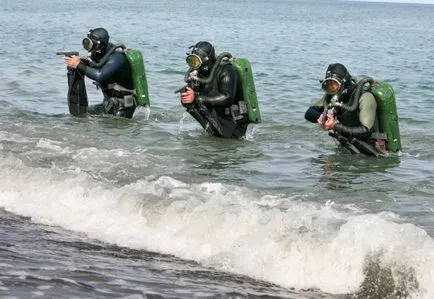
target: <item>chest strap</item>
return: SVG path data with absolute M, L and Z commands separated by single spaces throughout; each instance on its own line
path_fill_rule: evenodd
M 136 90 L 134 89 L 128 89 L 116 83 L 112 83 L 107 85 L 107 89 L 111 89 L 120 92 L 127 92 L 131 94 L 136 94 Z

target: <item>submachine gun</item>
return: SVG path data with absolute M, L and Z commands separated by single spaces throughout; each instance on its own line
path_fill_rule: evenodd
M 328 116 L 329 109 L 332 109 L 332 112 L 334 108 L 338 99 L 338 97 L 339 96 L 335 95 L 334 96 L 330 98 L 326 98 L 324 101 L 324 109 L 322 114 L 321 125 L 322 126 L 324 126 Z

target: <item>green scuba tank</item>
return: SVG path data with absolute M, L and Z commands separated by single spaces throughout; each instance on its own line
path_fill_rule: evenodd
M 375 81 L 371 86 L 370 91 L 374 96 L 376 100 L 377 104 L 377 114 L 379 125 L 380 133 L 386 133 L 386 146 L 387 150 L 394 152 L 401 151 L 402 148 L 401 145 L 399 127 L 396 103 L 395 99 L 395 95 L 392 86 L 387 83 L 380 81 Z
M 149 98 L 147 81 L 143 59 L 142 53 L 136 49 L 128 49 L 124 51 L 127 59 L 130 65 L 132 71 L 133 83 L 136 94 L 137 99 L 137 104 L 141 106 L 149 106 L 150 104 Z
M 257 99 L 256 91 L 253 78 L 252 70 L 250 62 L 244 58 L 236 58 L 233 64 L 237 71 L 238 77 L 238 83 L 237 90 L 241 91 L 242 99 L 246 104 L 249 121 L 255 123 L 260 123 L 261 119 L 259 107 Z

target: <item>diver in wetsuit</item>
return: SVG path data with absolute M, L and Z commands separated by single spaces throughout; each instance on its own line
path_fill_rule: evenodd
M 181 92 L 180 98 L 182 104 L 187 110 L 201 125 L 207 132 L 215 136 L 223 138 L 239 138 L 245 135 L 248 125 L 248 117 L 246 107 L 239 106 L 242 102 L 237 94 L 237 73 L 232 64 L 227 60 L 233 57 L 228 53 L 223 53 L 216 57 L 215 50 L 211 43 L 204 41 L 200 41 L 196 45 L 189 47 L 193 49 L 187 55 L 186 61 L 190 68 L 186 74 L 185 80 L 188 84 L 186 88 Z
M 126 48 L 122 45 L 116 46 L 109 42 L 109 35 L 106 29 L 102 28 L 96 28 L 90 30 L 86 38 L 83 39 L 83 46 L 89 53 L 89 59 L 84 59 L 77 56 L 65 56 L 65 62 L 68 67 L 76 70 L 81 74 L 95 81 L 98 88 L 101 88 L 104 98 L 103 103 L 89 107 L 87 112 L 91 114 L 102 114 L 104 113 L 127 118 L 132 118 L 137 105 L 135 100 L 133 80 L 131 68 L 122 50 Z
M 358 84 L 351 76 L 344 65 L 338 63 L 328 65 L 326 72 L 325 79 L 321 81 L 323 91 L 325 92 L 323 98 L 308 109 L 305 114 L 305 119 L 314 123 L 318 123 L 321 129 L 329 131 L 329 135 L 335 138 L 346 148 L 354 153 L 363 153 L 369 155 L 379 155 L 384 149 L 375 147 L 371 136 L 375 129 L 377 118 L 377 104 L 374 95 L 370 92 L 363 89 L 363 84 Z M 332 108 L 332 114 L 328 111 Z

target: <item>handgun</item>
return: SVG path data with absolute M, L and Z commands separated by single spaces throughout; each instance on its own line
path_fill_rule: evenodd
M 175 95 L 177 93 L 181 93 L 186 91 L 187 87 L 189 87 L 189 85 L 186 85 L 180 88 L 175 91 Z
M 79 56 L 79 52 L 77 51 L 65 51 L 63 52 L 56 52 L 56 55 L 70 56 Z
M 193 89 L 198 86 L 199 86 L 197 70 L 192 70 L 194 71 L 187 72 L 185 76 L 184 81 L 188 84 L 176 90 L 174 94 L 187 91 L 187 87 L 193 88 Z

